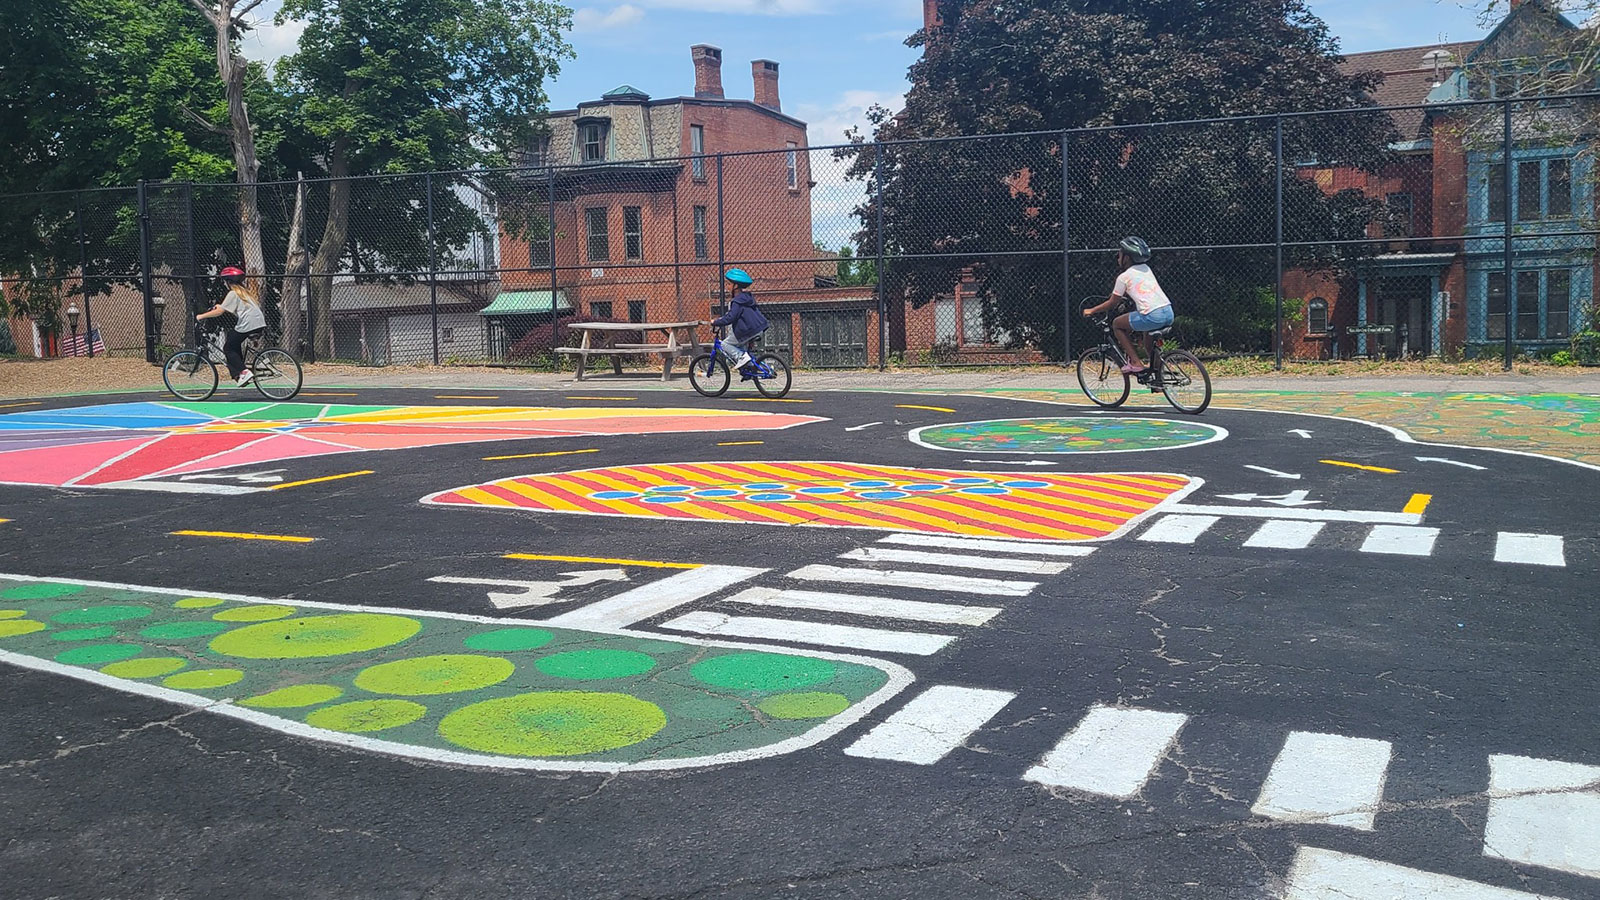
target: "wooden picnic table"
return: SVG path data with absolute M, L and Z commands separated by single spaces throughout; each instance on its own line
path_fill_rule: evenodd
M 571 323 L 568 327 L 583 334 L 579 346 L 555 348 L 554 352 L 577 356 L 576 380 L 583 380 L 589 356 L 610 356 L 614 374 L 621 375 L 621 356 L 658 353 L 663 355 L 662 381 L 671 380 L 673 360 L 681 356 L 692 358 L 704 351 L 698 339 L 697 328 L 710 323 L 698 321 L 655 323 L 650 322 L 634 323 L 599 322 Z M 616 335 L 636 331 L 647 338 L 657 332 L 663 336 L 661 341 L 640 343 L 616 343 Z

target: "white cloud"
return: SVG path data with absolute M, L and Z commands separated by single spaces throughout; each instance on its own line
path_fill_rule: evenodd
M 850 90 L 845 92 L 833 103 L 827 106 L 815 104 L 801 104 L 793 110 L 794 115 L 808 123 L 808 142 L 812 147 L 845 143 L 847 129 L 854 127 L 870 136 L 870 124 L 867 118 L 867 110 L 875 104 L 897 112 L 904 103 L 904 92 L 861 90 Z
M 858 180 L 850 180 L 845 176 L 851 159 L 835 159 L 832 151 L 814 151 L 809 154 L 810 178 L 816 184 L 811 193 L 813 237 L 831 249 L 849 243 L 861 224 L 852 213 L 865 200 L 865 184 Z M 904 94 L 899 92 L 863 90 L 851 90 L 843 93 L 831 105 L 800 104 L 793 111 L 796 116 L 808 122 L 808 145 L 817 147 L 847 143 L 846 131 L 854 127 L 870 139 L 871 127 L 866 114 L 870 107 L 878 104 L 896 112 L 903 106 Z
M 637 0 L 640 4 L 649 7 L 675 9 L 706 13 L 726 13 L 754 15 L 789 16 L 819 14 L 839 5 L 838 0 Z
M 582 8 L 575 11 L 573 17 L 575 32 L 596 31 L 623 28 L 637 23 L 645 17 L 645 11 L 636 5 L 624 3 L 609 10 L 602 10 L 595 8 Z
M 241 41 L 240 48 L 242 55 L 249 59 L 271 64 L 281 58 L 297 51 L 300 38 L 306 27 L 303 22 L 289 20 L 280 25 L 273 23 L 279 3 L 273 0 L 260 6 L 248 17 L 253 23 L 252 29 Z

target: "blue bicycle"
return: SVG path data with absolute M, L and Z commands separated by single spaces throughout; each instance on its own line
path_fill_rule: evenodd
M 705 397 L 719 397 L 727 391 L 731 383 L 731 371 L 722 349 L 721 332 L 717 331 L 711 352 L 694 357 L 690 369 L 690 380 L 695 390 Z M 789 366 L 778 356 L 769 354 L 752 354 L 752 360 L 740 369 L 741 380 L 752 380 L 757 390 L 765 397 L 776 399 L 785 397 L 790 390 L 792 378 Z

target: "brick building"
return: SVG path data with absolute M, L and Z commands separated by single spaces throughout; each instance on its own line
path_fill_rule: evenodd
M 1368 237 L 1390 239 L 1376 254 L 1339 272 L 1289 272 L 1284 295 L 1304 307 L 1284 339 L 1285 352 L 1301 358 L 1498 353 L 1505 343 L 1508 302 L 1516 308 L 1513 340 L 1527 352 L 1561 349 L 1592 307 L 1595 238 L 1561 233 L 1591 229 L 1595 208 L 1584 101 L 1514 106 L 1510 209 L 1504 203 L 1503 122 L 1501 106 L 1451 106 L 1465 100 L 1495 99 L 1537 90 L 1521 83 L 1547 63 L 1553 40 L 1577 27 L 1541 0 L 1515 0 L 1506 18 L 1481 42 L 1412 47 L 1348 55 L 1343 63 L 1348 72 L 1380 71 L 1385 79 L 1372 98 L 1382 106 L 1419 105 L 1391 113 L 1399 137 L 1393 162 L 1377 174 L 1309 165 L 1300 171 L 1330 192 L 1354 188 L 1386 202 L 1389 220 L 1371 228 Z M 1514 281 L 1508 286 L 1504 271 L 1504 236 L 1508 212 L 1513 226 Z
M 751 271 L 763 309 L 773 325 L 765 344 L 811 364 L 865 363 L 874 326 L 875 300 L 872 288 L 829 288 L 819 276 L 812 231 L 812 187 L 805 123 L 781 111 L 778 62 L 752 61 L 752 100 L 729 98 L 723 92 L 721 50 L 707 44 L 693 46 L 694 95 L 657 99 L 628 84 L 549 117 L 548 136 L 532 147 L 524 162 L 533 167 L 524 183 L 530 218 L 542 219 L 554 199 L 553 241 L 538 224 L 518 235 L 503 214 L 500 264 L 504 294 L 483 313 L 492 322 L 492 342 L 504 353 L 537 323 L 536 313 L 631 321 L 680 321 L 711 318 L 723 300 L 721 271 L 738 265 Z

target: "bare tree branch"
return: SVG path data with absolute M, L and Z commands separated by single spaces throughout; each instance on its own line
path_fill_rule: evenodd
M 261 4 L 265 0 L 250 0 L 244 6 L 233 13 L 233 19 L 237 21 Z
M 190 4 L 196 8 L 214 27 L 216 23 L 215 12 L 204 0 L 189 0 Z
M 209 132 L 219 135 L 231 137 L 233 133 L 231 129 L 217 125 L 205 117 L 195 112 L 185 105 L 180 104 L 178 108 L 183 115 Z

